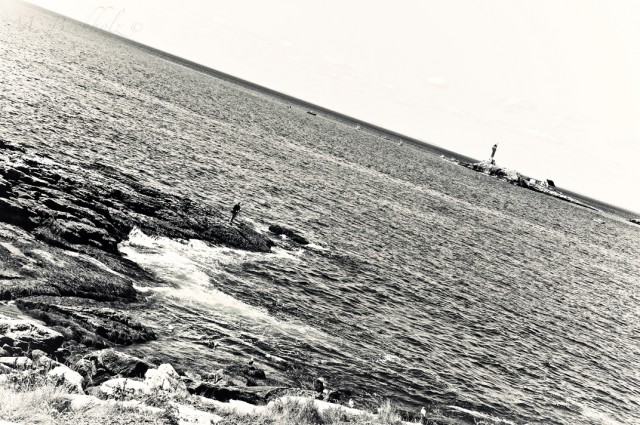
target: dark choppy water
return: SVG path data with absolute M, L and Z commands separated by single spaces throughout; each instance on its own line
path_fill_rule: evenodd
M 519 423 L 552 424 L 628 424 L 640 422 L 640 329 L 640 229 L 619 216 L 595 212 L 505 184 L 442 160 L 432 152 L 356 129 L 354 125 L 304 113 L 305 109 L 210 76 L 157 57 L 121 41 L 75 24 L 56 25 L 55 18 L 39 11 L 2 2 L 0 6 L 0 137 L 31 146 L 61 162 L 102 160 L 160 188 L 221 205 L 226 210 L 237 200 L 244 201 L 242 218 L 263 229 L 272 222 L 298 227 L 313 243 L 311 248 L 256 254 L 149 237 L 135 232 L 122 251 L 166 279 L 167 286 L 147 289 L 154 309 L 139 314 L 162 334 L 161 341 L 133 349 L 143 354 L 161 353 L 184 365 L 208 367 L 236 355 L 254 355 L 259 363 L 277 369 L 278 358 L 306 365 L 335 384 L 388 397 L 417 411 L 422 404 L 455 405 Z M 219 340 L 215 351 L 197 342 Z

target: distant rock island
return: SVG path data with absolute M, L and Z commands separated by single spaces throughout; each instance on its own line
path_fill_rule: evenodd
M 538 180 L 523 175 L 517 171 L 497 165 L 491 161 L 482 161 L 474 163 L 469 163 L 458 160 L 454 158 L 447 159 L 462 166 L 487 175 L 492 176 L 518 186 L 548 195 L 592 210 L 598 211 L 598 209 L 570 196 L 565 195 L 555 188 L 555 183 L 551 180 Z

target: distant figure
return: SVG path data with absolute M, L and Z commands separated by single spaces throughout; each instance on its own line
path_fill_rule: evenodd
M 422 424 L 426 424 L 427 422 L 426 414 L 426 410 L 423 406 L 420 412 L 421 415 L 420 422 Z
M 348 404 L 350 408 L 354 408 L 355 404 L 353 400 L 351 399 L 349 399 Z
M 316 399 L 320 399 L 321 400 L 323 399 L 324 383 L 322 378 L 317 378 L 314 382 L 314 391 L 318 393 L 316 397 Z
M 491 158 L 493 159 L 495 155 L 498 145 L 497 143 L 493 145 L 492 150 Z
M 233 208 L 231 212 L 232 214 L 229 224 L 232 224 L 234 220 L 239 213 L 241 208 L 240 205 L 240 203 L 237 203 Z

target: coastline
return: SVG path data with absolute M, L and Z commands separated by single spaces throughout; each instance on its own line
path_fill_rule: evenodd
M 161 417 L 169 411 L 199 408 L 201 412 L 227 415 L 226 424 L 249 413 L 277 424 L 284 413 L 286 423 L 301 411 L 312 411 L 321 423 L 333 424 L 346 417 L 350 423 L 407 423 L 416 419 L 416 413 L 398 411 L 387 403 L 382 408 L 384 413 L 374 412 L 377 407 L 366 405 L 364 410 L 350 408 L 351 390 L 336 388 L 316 391 L 311 384 L 314 378 L 294 369 L 284 373 L 303 385 L 297 386 L 267 377 L 264 369 L 242 359 L 231 365 L 211 365 L 208 371 L 188 370 L 178 372 L 158 359 L 142 359 L 117 351 L 122 347 L 159 339 L 152 328 L 138 320 L 134 311 L 145 307 L 146 296 L 133 287 L 157 285 L 157 278 L 125 258 L 116 247 L 133 228 L 142 229 L 150 235 L 187 239 L 197 236 L 210 243 L 250 251 L 267 252 L 275 243 L 244 224 L 231 227 L 216 209 L 189 199 L 163 193 L 111 168 L 98 163 L 82 167 L 54 162 L 18 145 L 3 141 L 0 146 L 0 255 L 3 265 L 0 275 L 3 285 L 0 294 L 3 304 L 0 319 L 0 391 L 15 399 L 43 391 L 55 393 L 52 404 L 65 400 L 62 416 L 85 411 L 88 405 L 114 408 L 113 403 L 135 402 L 137 414 L 144 412 Z M 420 423 L 456 424 L 470 413 L 452 409 L 445 413 L 440 408 Z M 307 244 L 306 239 L 290 229 L 272 225 L 273 238 L 282 233 L 290 235 L 290 244 Z M 170 388 L 158 387 L 154 377 L 161 369 L 163 380 L 172 382 Z M 233 400 L 239 400 L 245 410 L 237 413 Z

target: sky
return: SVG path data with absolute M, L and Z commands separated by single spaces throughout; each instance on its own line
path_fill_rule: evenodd
M 489 158 L 492 144 L 497 143 L 496 163 L 539 179 L 553 179 L 557 185 L 639 213 L 640 153 L 640 0 L 319 0 L 227 0 L 29 0 L 33 3 L 86 23 L 238 77 L 415 138 L 478 159 Z

